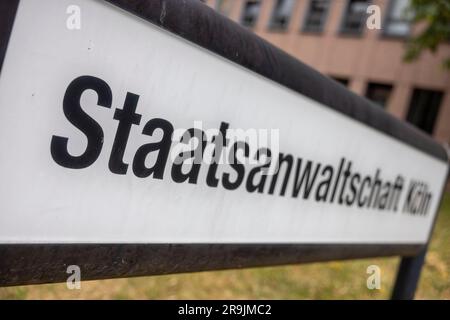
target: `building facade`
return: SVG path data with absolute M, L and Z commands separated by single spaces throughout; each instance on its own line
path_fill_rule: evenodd
M 258 35 L 316 69 L 340 82 L 359 95 L 365 96 L 398 118 L 407 120 L 439 141 L 445 143 L 450 143 L 450 71 L 443 69 L 442 62 L 445 57 L 450 57 L 450 42 L 440 46 L 435 54 L 424 52 L 417 61 L 406 64 L 403 60 L 407 38 L 422 26 L 410 26 L 405 9 L 408 5 L 408 0 L 205 0 L 207 4 L 233 20 L 251 29 Z M 368 18 L 379 9 L 381 28 L 369 29 L 366 23 Z M 378 6 L 369 8 L 369 15 L 366 10 L 372 5 Z

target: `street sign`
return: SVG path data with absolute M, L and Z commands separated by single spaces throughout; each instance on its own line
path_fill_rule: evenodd
M 273 249 L 273 245 L 313 249 L 313 256 L 326 248 L 341 248 L 337 253 L 309 259 L 318 260 L 353 257 L 352 248 L 361 256 L 414 253 L 428 242 L 446 180 L 448 164 L 443 149 L 428 137 L 372 105 L 265 43 L 279 57 L 305 71 L 297 75 L 303 82 L 320 83 L 325 96 L 334 96 L 332 104 L 322 100 L 311 89 L 297 90 L 288 84 L 267 75 L 265 70 L 246 65 L 190 39 L 194 31 L 187 30 L 183 39 L 172 25 L 171 4 L 157 17 L 152 12 L 143 19 L 114 5 L 103 1 L 81 0 L 21 0 L 18 5 L 0 75 L 0 176 L 0 242 L 5 250 L 27 246 L 55 248 L 62 254 L 64 245 L 77 247 L 122 245 L 155 247 L 218 245 L 222 248 Z M 66 8 L 77 6 L 81 19 L 79 28 L 68 28 Z M 208 269 L 207 263 L 197 268 L 195 264 L 180 270 Z M 235 51 L 233 55 L 251 58 L 251 52 Z M 231 26 L 250 38 L 248 33 L 227 21 Z M 126 8 L 125 1 L 110 1 Z M 302 260 L 291 257 L 277 262 Z M 162 256 L 172 249 L 159 249 Z M 209 161 L 216 156 L 223 162 Z M 191 3 L 193 9 L 204 5 Z M 231 267 L 245 265 L 236 261 Z M 253 133 L 257 140 L 249 141 Z

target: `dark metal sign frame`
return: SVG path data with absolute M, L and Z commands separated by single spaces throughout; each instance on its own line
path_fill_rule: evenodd
M 403 256 L 392 298 L 398 299 L 413 299 L 428 244 L 277 244 L 76 244 L 69 244 L 0 244 L 0 286 L 6 286 L 66 281 L 67 277 L 66 269 L 68 265 L 79 265 L 83 271 L 83 280 L 164 274 L 199 271 L 301 263 L 387 256 Z M 410 125 L 395 118 L 379 108 L 374 108 L 369 101 L 353 93 L 242 27 L 221 15 L 197 0 L 188 1 L 166 0 L 159 1 L 143 0 L 105 0 L 121 8 L 250 70 L 321 103 L 326 106 L 438 159 L 448 162 L 446 150 L 433 139 Z M 19 0 L 0 1 L 0 71 L 6 51 Z

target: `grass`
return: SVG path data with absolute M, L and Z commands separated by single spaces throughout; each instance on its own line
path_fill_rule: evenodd
M 385 299 L 389 298 L 400 258 L 378 258 L 371 259 L 289 266 L 185 274 L 83 282 L 81 290 L 68 290 L 65 284 L 38 285 L 0 288 L 0 299 Z M 450 299 L 450 193 L 446 193 L 444 199 L 416 295 L 417 299 Z M 373 263 L 381 268 L 381 290 L 369 290 L 366 286 L 366 268 Z

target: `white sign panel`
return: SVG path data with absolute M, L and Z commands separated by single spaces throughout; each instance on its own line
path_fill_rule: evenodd
M 76 0 L 22 0 L 19 6 L 0 78 L 0 243 L 410 243 L 426 243 L 437 210 L 447 168 L 446 163 L 332 110 L 312 100 L 253 73 L 113 6 L 100 1 Z M 257 153 L 253 143 L 233 138 L 238 130 L 258 136 Z M 79 7 L 80 25 L 68 20 L 67 8 L 72 5 Z M 207 161 L 208 154 L 228 155 L 223 162 Z

